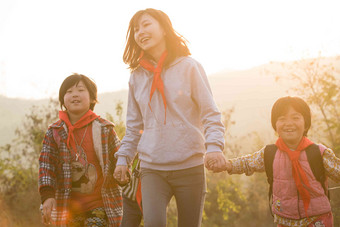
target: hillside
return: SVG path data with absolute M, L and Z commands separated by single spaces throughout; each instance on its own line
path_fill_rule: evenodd
M 239 135 L 246 134 L 254 130 L 258 131 L 272 129 L 269 123 L 271 107 L 277 98 L 285 95 L 286 87 L 276 82 L 274 76 L 264 73 L 264 68 L 269 66 L 262 66 L 253 69 L 242 71 L 222 73 L 212 75 L 209 79 L 216 102 L 222 111 L 226 109 L 234 108 L 235 110 L 233 118 L 237 123 L 229 130 L 232 130 L 233 134 Z
M 16 99 L 0 96 L 0 147 L 10 142 L 15 136 L 15 130 L 23 120 L 26 113 L 29 113 L 30 109 L 34 106 L 46 105 L 50 99 L 36 100 Z M 114 115 L 116 103 L 120 101 L 127 103 L 127 90 L 122 91 L 112 92 L 100 94 L 98 95 L 99 103 L 97 104 L 95 109 L 97 114 L 105 117 L 105 114 L 108 113 Z M 126 107 L 126 104 L 123 105 Z
M 239 71 L 226 71 L 208 76 L 214 96 L 214 97 L 221 111 L 234 108 L 233 119 L 236 123 L 229 131 L 233 136 L 244 136 L 253 131 L 256 131 L 264 135 L 269 141 L 263 141 L 269 143 L 273 134 L 270 123 L 270 114 L 271 108 L 276 99 L 287 94 L 286 92 L 290 86 L 287 80 L 276 82 L 275 75 L 284 74 L 282 70 L 282 63 L 270 63 L 247 70 Z M 42 105 L 49 100 L 36 100 L 12 99 L 0 96 L 0 146 L 9 143 L 14 136 L 15 129 L 28 111 L 32 105 Z M 122 91 L 103 93 L 98 96 L 99 103 L 96 107 L 95 112 L 104 117 L 106 113 L 115 114 L 115 107 L 118 102 L 123 102 L 124 112 L 124 117 L 126 112 L 127 94 L 127 89 Z M 340 75 L 340 56 L 337 57 L 324 59 L 327 64 L 333 64 L 336 72 Z

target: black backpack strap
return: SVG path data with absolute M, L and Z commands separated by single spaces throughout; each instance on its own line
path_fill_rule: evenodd
M 309 164 L 316 180 L 320 182 L 323 188 L 326 195 L 329 196 L 329 194 L 325 184 L 326 182 L 326 177 L 325 170 L 323 165 L 323 161 L 319 147 L 317 144 L 312 144 L 306 148 L 306 153 Z
M 269 144 L 271 145 L 267 145 L 264 150 L 264 164 L 267 177 L 267 180 L 269 184 L 269 189 L 268 193 L 270 212 L 271 210 L 272 193 L 273 189 L 273 163 L 275 155 L 277 150 L 277 146 L 274 144 Z

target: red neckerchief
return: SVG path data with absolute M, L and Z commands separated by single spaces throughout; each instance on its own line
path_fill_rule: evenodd
M 99 117 L 91 110 L 90 110 L 84 114 L 74 125 L 72 125 L 69 119 L 69 117 L 66 111 L 59 111 L 59 119 L 65 122 L 67 126 L 69 131 L 67 141 L 67 146 L 70 150 L 71 147 L 73 151 L 77 153 L 76 146 L 74 132 L 75 129 L 78 129 L 83 127 L 95 120 L 95 119 Z
M 166 107 L 167 105 L 165 96 L 164 91 L 164 85 L 162 80 L 161 77 L 162 68 L 165 60 L 167 56 L 167 50 L 165 50 L 161 56 L 157 64 L 156 68 L 144 57 L 143 56 L 144 53 L 142 52 L 140 61 L 139 62 L 140 65 L 147 70 L 154 73 L 154 77 L 152 83 L 150 94 L 149 107 L 151 111 L 152 111 L 150 103 L 151 103 L 152 96 L 156 89 L 158 89 L 162 96 L 163 102 L 164 103 L 165 117 L 164 124 L 166 124 Z
M 303 202 L 305 211 L 307 216 L 307 210 L 309 206 L 310 200 L 311 197 L 309 192 L 304 186 L 304 185 L 311 189 L 307 176 L 305 172 L 301 166 L 299 160 L 300 153 L 313 143 L 308 138 L 304 137 L 301 140 L 298 146 L 295 151 L 290 150 L 284 142 L 282 138 L 280 136 L 276 142 L 278 149 L 287 153 L 292 163 L 292 174 L 299 193 L 301 195 Z

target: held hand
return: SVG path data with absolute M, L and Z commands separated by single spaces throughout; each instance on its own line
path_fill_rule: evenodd
M 115 179 L 120 183 L 118 184 L 122 184 L 123 185 L 129 182 L 129 178 L 127 174 L 127 166 L 121 165 L 120 165 L 116 166 L 116 167 L 113 175 Z
M 221 172 L 226 170 L 226 166 L 227 162 L 222 152 L 210 152 L 206 154 L 205 159 L 205 165 L 208 170 L 212 170 L 214 173 Z
M 228 173 L 230 173 L 232 169 L 232 165 L 230 161 L 228 159 L 226 162 L 225 171 L 226 169 Z
M 42 206 L 42 211 L 41 209 L 42 215 L 42 220 L 43 224 L 48 225 L 50 225 L 52 220 L 51 216 L 52 210 L 55 210 L 56 208 L 56 204 L 57 204 L 55 199 L 53 198 L 47 198 L 49 199 L 45 200 Z

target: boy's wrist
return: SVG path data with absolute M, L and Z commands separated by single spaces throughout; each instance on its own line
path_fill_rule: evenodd
M 54 198 L 55 196 L 55 191 L 52 187 L 46 186 L 44 188 L 43 186 L 40 190 L 41 201 L 42 205 L 46 200 L 50 198 Z

